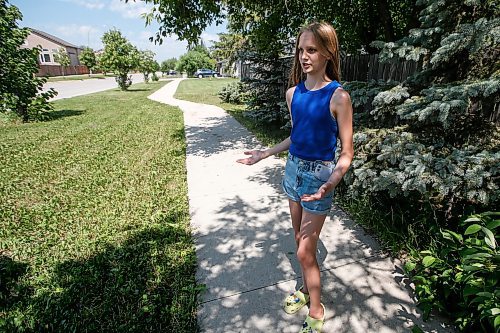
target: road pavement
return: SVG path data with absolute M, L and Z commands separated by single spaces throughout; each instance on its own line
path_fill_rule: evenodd
M 83 95 L 89 94 L 111 89 L 118 88 L 117 84 L 114 77 L 105 77 L 107 78 L 99 79 L 73 80 L 64 81 L 48 82 L 43 86 L 43 92 L 53 88 L 58 92 L 58 95 L 51 99 L 51 101 Z M 143 82 L 143 74 L 131 74 L 133 84 Z

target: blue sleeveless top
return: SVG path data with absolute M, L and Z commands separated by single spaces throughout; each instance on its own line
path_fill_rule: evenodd
M 333 94 L 336 89 L 342 86 L 335 80 L 320 89 L 316 90 L 307 90 L 303 81 L 297 85 L 292 98 L 291 107 L 292 120 L 293 124 L 291 134 L 291 144 L 289 150 L 291 154 L 305 160 L 312 160 L 333 161 L 335 157 L 335 152 L 337 144 L 338 130 L 337 122 L 330 112 L 330 101 Z

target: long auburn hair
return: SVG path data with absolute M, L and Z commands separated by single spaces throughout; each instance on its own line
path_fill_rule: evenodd
M 307 31 L 312 33 L 318 45 L 318 52 L 327 58 L 327 64 L 325 72 L 328 78 L 340 82 L 341 71 L 340 70 L 340 56 L 338 39 L 335 29 L 329 24 L 323 21 L 319 22 L 313 22 L 301 28 L 298 34 L 295 45 L 295 52 L 292 70 L 290 73 L 288 86 L 291 87 L 296 86 L 300 81 L 304 81 L 307 75 L 303 73 L 299 58 L 299 52 L 298 47 L 300 38 L 303 33 Z

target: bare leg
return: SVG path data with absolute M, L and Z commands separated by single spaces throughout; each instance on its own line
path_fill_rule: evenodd
M 297 246 L 297 250 L 299 248 L 300 230 L 301 223 L 303 210 L 301 205 L 300 202 L 292 201 L 294 200 L 289 199 L 289 205 L 291 216 L 292 224 L 294 231 L 294 235 Z M 302 292 L 307 294 L 308 292 L 306 280 L 303 269 L 302 270 L 302 275 L 303 285 Z M 301 267 L 302 269 L 302 264 Z
M 310 297 L 309 315 L 313 318 L 317 319 L 323 317 L 323 309 L 320 304 L 321 292 L 320 272 L 316 257 L 317 245 L 318 239 L 326 217 L 326 215 L 318 215 L 303 211 L 300 228 L 297 256 L 302 268 Z

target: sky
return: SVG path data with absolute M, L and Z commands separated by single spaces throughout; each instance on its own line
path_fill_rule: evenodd
M 152 7 L 141 1 L 131 0 L 127 3 L 120 0 L 8 0 L 10 4 L 18 7 L 23 16 L 22 21 L 18 22 L 20 27 L 28 27 L 43 31 L 78 46 L 89 46 L 95 50 L 103 48 L 101 38 L 103 34 L 111 29 L 116 28 L 134 45 L 141 50 L 151 50 L 156 54 L 155 59 L 160 62 L 173 57 L 178 58 L 186 52 L 187 42 L 178 40 L 176 35 L 164 38 L 162 46 L 149 41 L 149 37 L 155 36 L 158 29 L 158 25 L 145 26 L 145 20 L 141 17 L 142 13 L 148 12 Z M 219 41 L 217 33 L 226 32 L 226 22 L 218 26 L 213 25 L 207 28 L 201 36 L 206 46 L 210 46 L 212 40 Z

